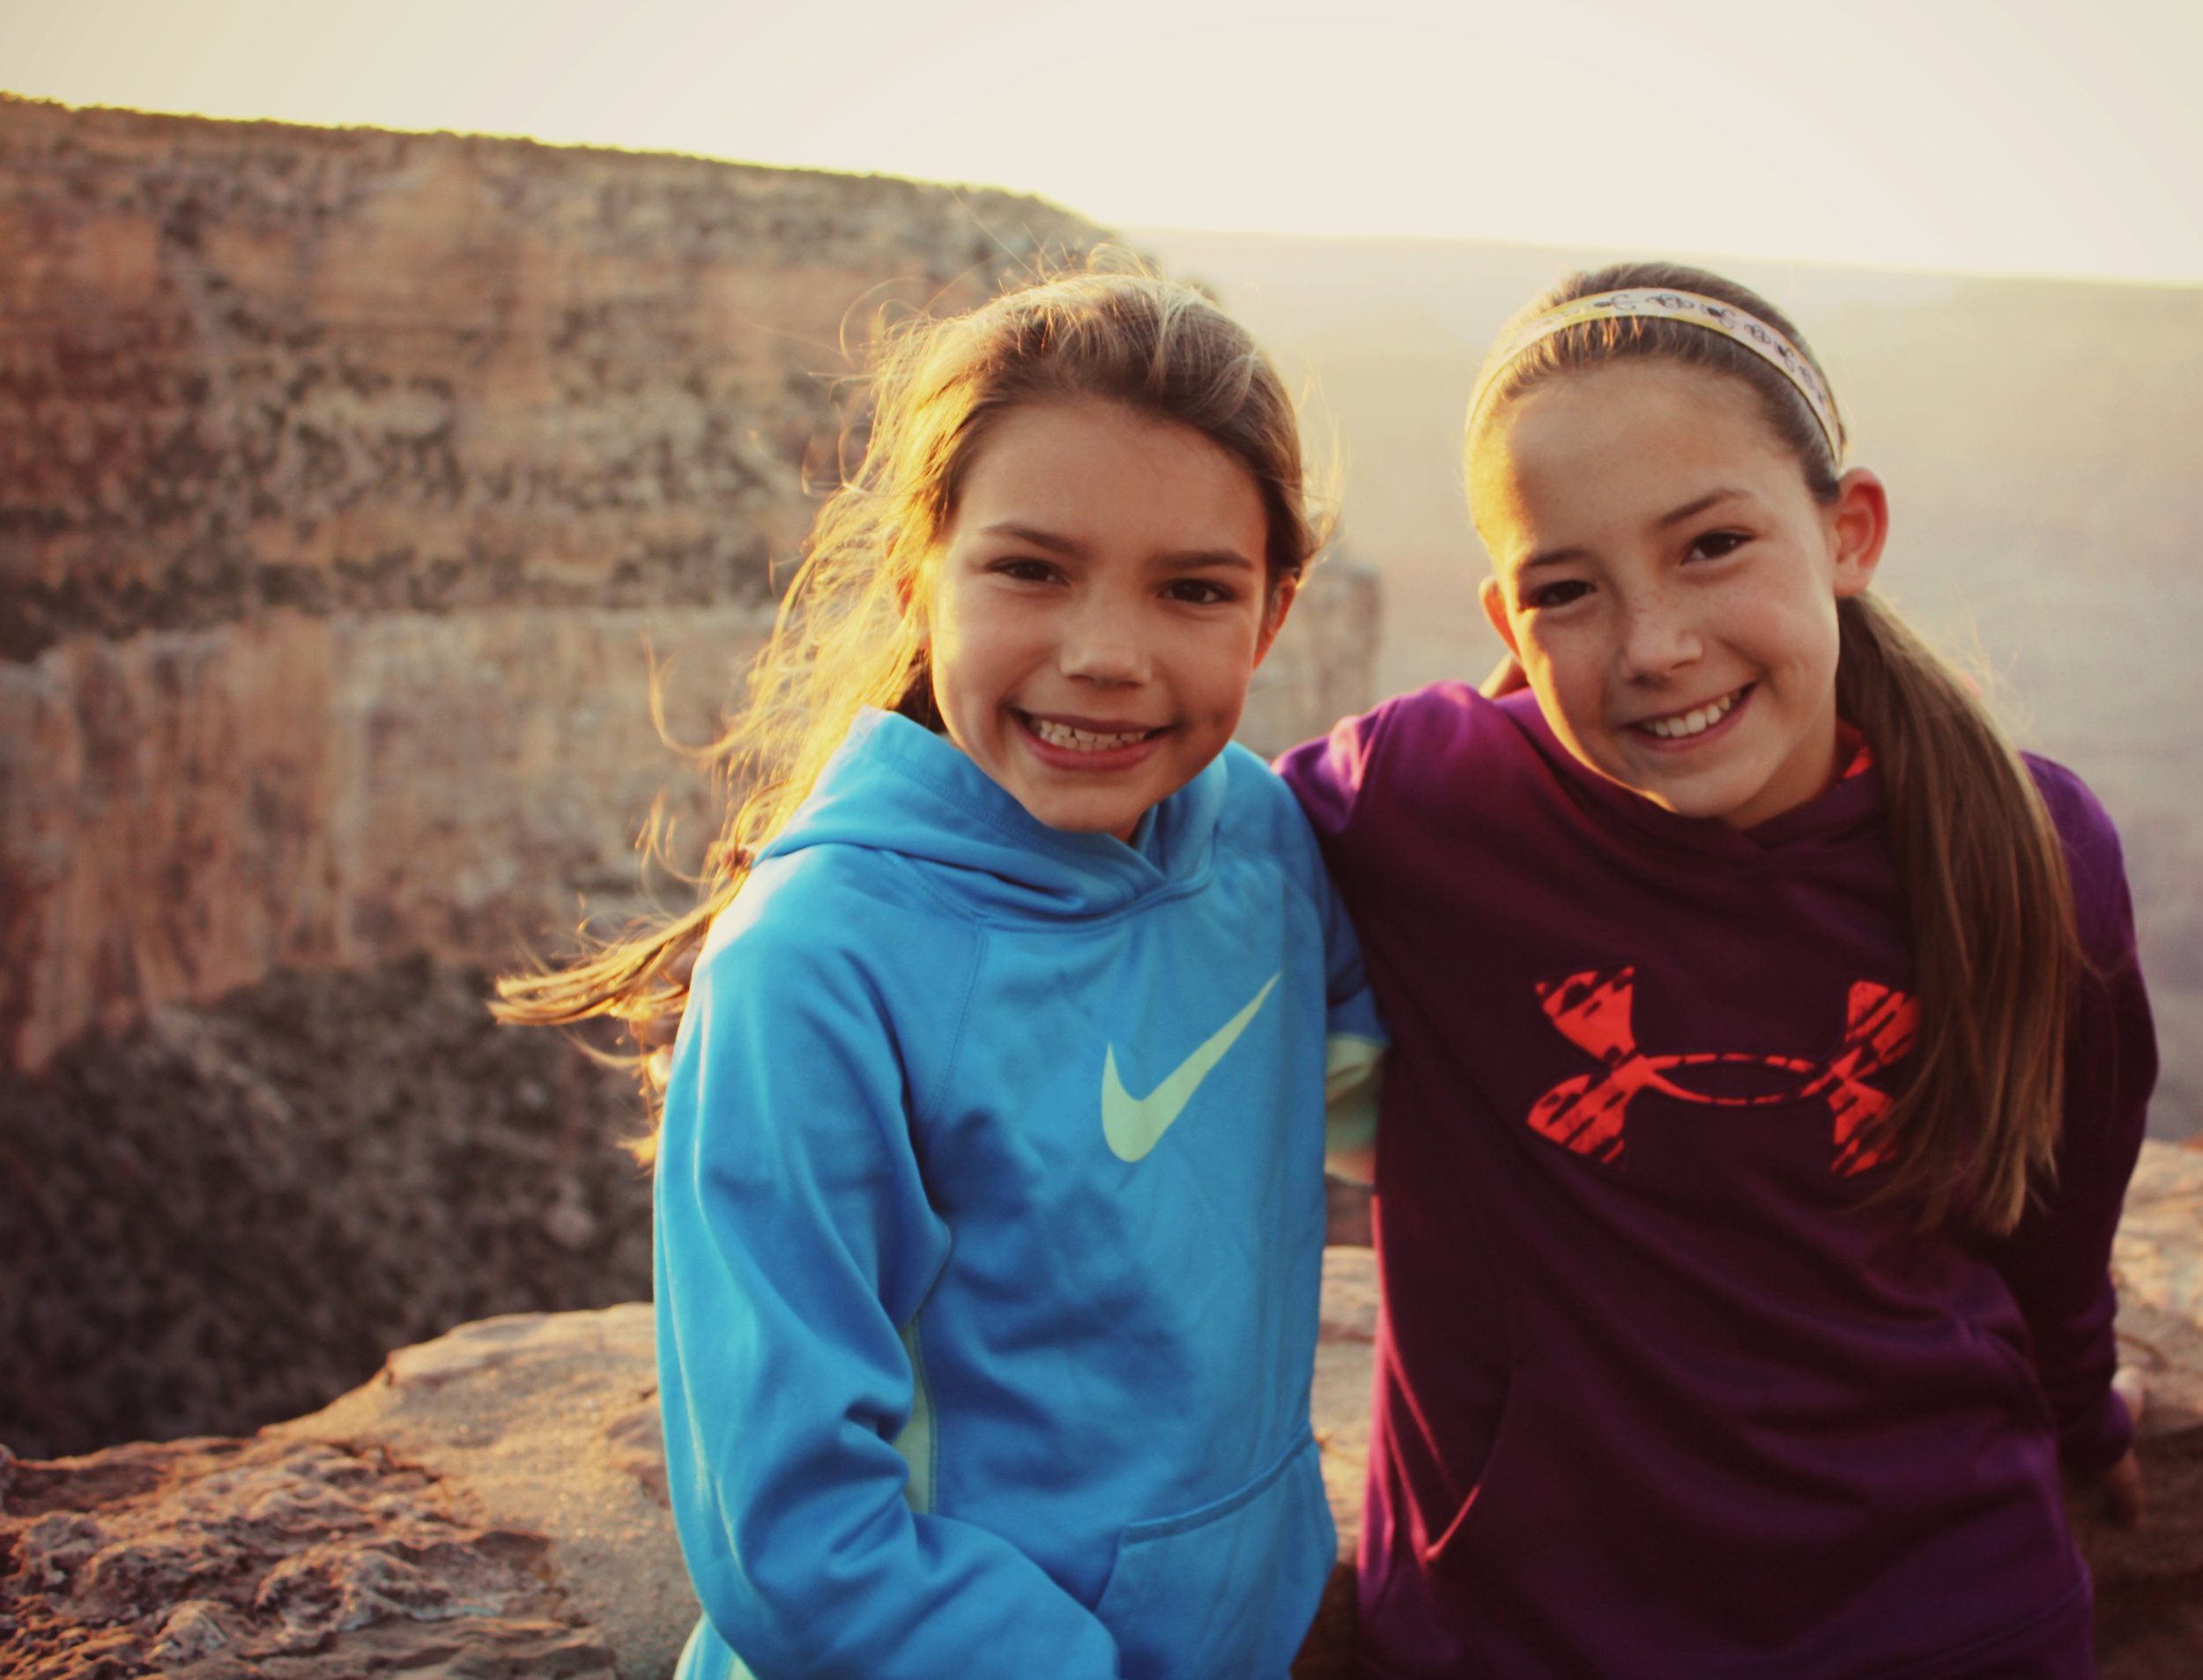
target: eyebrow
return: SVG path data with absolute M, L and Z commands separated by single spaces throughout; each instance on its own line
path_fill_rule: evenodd
M 1748 492 L 1738 488 L 1722 486 L 1660 515 L 1653 522 L 1653 529 L 1664 530 L 1684 522 L 1729 500 L 1747 498 Z M 1529 557 L 1517 570 L 1524 574 L 1534 568 L 1583 559 L 1587 551 L 1578 544 L 1539 551 Z
M 1747 492 L 1738 488 L 1722 487 L 1712 491 L 1663 515 L 1655 522 L 1655 528 L 1664 529 L 1685 522 L 1725 500 L 1747 497 Z
M 1005 537 L 1067 557 L 1079 558 L 1086 552 L 1085 545 L 1074 539 L 1035 527 L 1007 520 L 983 528 L 983 536 Z M 1228 549 L 1198 549 L 1172 552 L 1158 557 L 1161 564 L 1172 570 L 1189 571 L 1220 566 L 1246 571 L 1257 570 L 1256 563 L 1237 551 Z
M 1235 550 L 1196 550 L 1167 554 L 1158 557 L 1161 564 L 1173 570 L 1196 570 L 1213 566 L 1220 566 L 1246 571 L 1257 570 L 1256 563 L 1244 555 Z
M 1073 540 L 1037 528 L 1013 522 L 1000 522 L 983 529 L 983 535 L 1011 537 L 1060 554 L 1076 556 L 1083 551 L 1081 545 Z

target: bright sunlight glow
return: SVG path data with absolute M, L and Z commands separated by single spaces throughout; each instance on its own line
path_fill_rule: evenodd
M 939 0 L 921 8 L 879 0 L 17 0 L 0 15 L 0 87 L 63 101 L 328 124 L 456 130 L 1009 187 L 1054 199 L 1107 224 L 1330 234 L 1472 238 L 1977 271 L 2203 282 L 2203 6 L 2187 0 L 1547 0 L 1311 4 L 1311 0 Z

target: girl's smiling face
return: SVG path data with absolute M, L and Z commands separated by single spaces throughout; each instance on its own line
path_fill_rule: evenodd
M 1249 470 L 1202 433 L 1100 401 L 1078 401 L 1021 406 L 999 418 L 978 447 L 921 588 L 935 700 L 952 741 L 1044 825 L 1129 839 L 1143 813 L 1192 779 L 1223 749 L 1237 726 L 1251 676 L 1284 618 L 1294 585 L 1268 580 L 1265 505 Z
M 1818 796 L 1836 776 L 1837 598 L 1861 592 L 1872 579 L 1888 529 L 1880 483 L 1861 469 L 1844 475 L 1832 505 L 1815 500 L 1798 462 L 1769 428 L 1750 389 L 1735 379 L 1661 360 L 1642 359 L 1556 376 L 1532 389 L 1487 426 L 1470 463 L 1471 499 L 1496 573 L 1482 587 L 1487 617 L 1521 663 L 1550 726 L 1581 762 L 1677 813 L 1752 827 Z

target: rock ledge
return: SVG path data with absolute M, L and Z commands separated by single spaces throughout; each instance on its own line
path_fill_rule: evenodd
M 27 1680 L 127 1680 L 156 1673 L 185 1680 L 312 1680 L 399 1673 L 421 1680 L 512 1680 L 538 1676 L 663 1680 L 696 1616 L 667 1509 L 649 1307 L 633 1304 L 591 1311 L 489 1318 L 390 1355 L 378 1376 L 321 1411 L 241 1439 L 202 1439 L 120 1447 L 78 1458 L 19 1462 L 0 1447 L 0 1671 Z M 2096 1581 L 2099 1662 L 2104 1680 L 2184 1680 L 2203 1671 L 2203 1153 L 2152 1143 L 2137 1174 L 2117 1252 L 2124 1356 L 2143 1373 L 2147 1395 L 2140 1446 L 2152 1518 L 2140 1534 L 2110 1528 L 2088 1491 L 2076 1491 L 2069 1509 Z M 1368 1444 L 1368 1395 L 1377 1310 L 1375 1262 L 1367 1248 L 1328 1250 L 1313 1415 L 1341 1541 L 1339 1565 L 1294 1670 L 1295 1680 L 1343 1680 L 1351 1673 L 1354 1619 L 1352 1563 Z

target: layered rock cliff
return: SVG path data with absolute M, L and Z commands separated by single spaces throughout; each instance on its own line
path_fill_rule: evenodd
M 670 722 L 702 738 L 774 603 L 769 560 L 791 558 L 811 514 L 802 475 L 834 469 L 837 385 L 880 307 L 974 304 L 1023 264 L 1094 242 L 1092 226 L 1038 202 L 907 183 L 481 139 L 204 122 L 6 101 L 0 111 L 0 423 L 7 455 L 0 491 L 0 882 L 10 965 L 0 977 L 0 1028 L 12 1064 L 35 1069 L 88 1025 L 121 1025 L 162 1002 L 208 1002 L 279 966 L 368 966 L 413 951 L 503 964 L 516 936 L 562 930 L 580 893 L 615 909 L 635 894 L 631 840 L 674 763 L 656 741 L 645 699 L 646 644 L 667 667 Z
M 304 1410 L 366 1378 L 385 1351 L 487 1314 L 602 1305 L 648 1292 L 646 1188 L 616 1145 L 641 1120 L 629 1084 L 552 1035 L 498 1032 L 479 1011 L 489 973 L 564 946 L 584 912 L 612 926 L 682 883 L 641 878 L 633 842 L 659 800 L 688 856 L 714 825 L 717 796 L 662 742 L 649 707 L 653 662 L 671 736 L 705 742 L 771 618 L 776 585 L 836 464 L 851 374 L 882 311 L 968 307 L 1038 262 L 1077 255 L 1100 231 L 1052 205 L 987 191 L 479 138 L 212 122 L 0 100 L 0 1441 L 40 1455 L 138 1437 L 243 1429 Z M 1319 577 L 1263 675 L 1248 734 L 1274 750 L 1367 700 L 1376 631 L 1374 581 L 1344 565 Z

